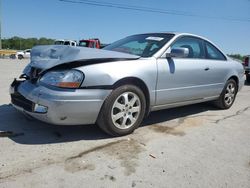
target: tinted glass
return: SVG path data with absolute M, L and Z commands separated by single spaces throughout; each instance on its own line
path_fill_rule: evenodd
M 80 41 L 79 44 L 79 46 L 86 47 L 88 47 L 88 42 L 84 41 Z
M 189 50 L 189 54 L 187 58 L 205 58 L 205 54 L 203 46 L 203 41 L 200 39 L 193 37 L 183 37 L 179 39 L 171 46 L 172 49 L 177 48 L 188 48 Z
M 103 48 L 103 49 L 108 50 L 115 51 L 137 55 L 143 57 L 150 57 L 153 55 L 165 45 L 174 35 L 172 34 L 156 33 L 152 33 L 154 34 L 143 34 L 130 36 L 113 43 Z
M 63 45 L 64 43 L 64 41 L 55 41 L 55 45 Z
M 207 58 L 209 59 L 222 60 L 226 60 L 226 59 L 222 53 L 215 47 L 211 44 L 207 42 L 205 42 L 205 46 L 207 51 Z
M 69 41 L 65 41 L 64 44 L 65 45 L 70 45 L 70 42 Z

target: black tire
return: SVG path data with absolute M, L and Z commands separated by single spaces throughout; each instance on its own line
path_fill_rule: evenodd
M 235 100 L 235 99 L 238 89 L 236 82 L 234 79 L 229 79 L 226 83 L 222 92 L 219 98 L 219 99 L 216 100 L 215 103 L 216 106 L 221 109 L 229 109 L 233 104 Z M 234 93 L 230 93 L 232 98 L 231 97 L 231 102 L 228 101 L 230 101 L 229 99 L 230 97 L 225 96 L 229 93 L 228 91 L 230 86 L 233 86 L 234 88 Z
M 247 83 L 250 83 L 250 75 L 246 75 L 246 79 Z
M 110 135 L 115 136 L 121 136 L 129 134 L 133 132 L 141 123 L 144 117 L 146 108 L 146 100 L 143 92 L 138 87 L 131 85 L 124 85 L 114 89 L 104 102 L 101 110 L 98 117 L 97 121 L 97 125 L 105 132 Z M 118 103 L 124 105 L 124 106 L 118 109 L 114 106 Z M 114 116 L 118 114 L 123 114 L 119 119 L 115 120 Z M 126 94 L 128 103 L 122 100 Z M 137 112 L 132 112 L 132 109 L 141 109 Z M 133 105 L 132 99 L 137 101 Z M 117 126 L 126 126 L 121 128 Z M 130 121 L 131 119 L 135 122 Z M 134 119 L 130 117 L 135 117 Z M 128 98 L 132 96 L 132 98 Z
M 18 55 L 18 59 L 20 60 L 24 58 L 23 57 L 22 55 Z

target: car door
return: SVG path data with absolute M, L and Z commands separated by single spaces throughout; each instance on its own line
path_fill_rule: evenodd
M 225 84 L 225 79 L 227 79 L 227 77 L 231 70 L 230 66 L 228 66 L 228 62 L 227 59 L 223 53 L 217 48 L 214 45 L 207 41 L 204 41 L 204 47 L 206 54 L 205 62 L 206 64 L 209 69 L 206 73 L 206 77 L 209 85 L 209 90 L 207 94 L 211 96 L 211 95 L 216 96 L 220 95 L 221 92 Z
M 209 95 L 209 85 L 211 82 L 207 77 L 209 68 L 205 59 L 206 54 L 204 48 L 204 44 L 203 40 L 195 37 L 188 36 L 184 36 L 177 39 L 170 47 L 171 49 L 178 48 L 189 48 L 189 55 L 184 58 L 176 58 L 174 57 L 170 58 L 162 57 L 157 60 L 158 72 L 158 80 L 156 88 L 156 105 L 161 105 L 188 101 L 192 100 L 201 99 Z

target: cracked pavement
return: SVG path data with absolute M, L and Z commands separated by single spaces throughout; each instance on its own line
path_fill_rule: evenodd
M 112 138 L 103 133 L 95 125 L 79 126 L 54 126 L 28 118 L 14 109 L 9 104 L 8 88 L 14 77 L 18 77 L 28 60 L 7 60 L 0 59 L 0 66 L 5 68 L 0 68 L 0 144 L 0 187 L 84 187 L 189 187 L 241 187 L 250 188 L 250 101 L 250 85 L 245 85 L 238 94 L 235 102 L 230 110 L 219 110 L 208 103 L 192 105 L 183 107 L 153 112 L 133 134 L 118 138 Z

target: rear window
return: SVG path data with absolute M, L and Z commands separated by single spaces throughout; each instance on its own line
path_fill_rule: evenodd
M 221 60 L 226 60 L 225 56 L 214 46 L 208 42 L 206 40 L 205 45 L 205 46 L 207 53 L 207 57 L 208 59 Z
M 79 44 L 79 46 L 86 47 L 88 47 L 88 42 L 84 41 L 80 41 Z
M 55 43 L 53 44 L 58 45 L 63 45 L 64 43 L 64 41 L 55 41 Z

